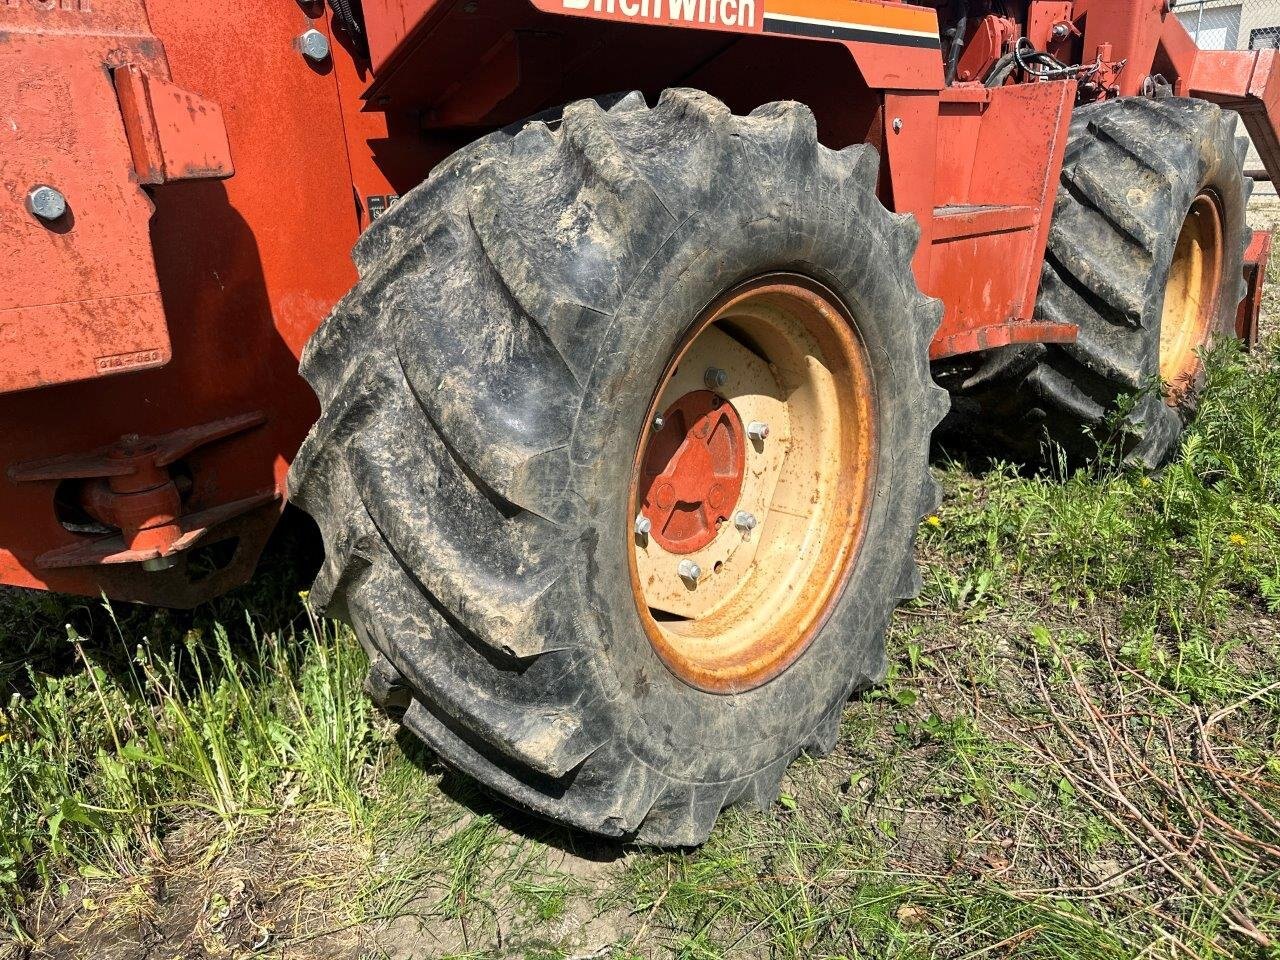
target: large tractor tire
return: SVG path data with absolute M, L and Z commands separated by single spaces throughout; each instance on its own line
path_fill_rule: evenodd
M 1247 242 L 1246 207 L 1252 184 L 1241 173 L 1248 140 L 1236 138 L 1238 115 L 1200 100 L 1127 98 L 1081 107 L 1074 115 L 1053 217 L 1035 317 L 1080 325 L 1077 343 L 1008 348 L 992 352 L 956 392 L 956 419 L 1033 459 L 1056 446 L 1077 462 L 1094 457 L 1104 445 L 1130 464 L 1151 469 L 1167 463 L 1195 412 L 1205 382 L 1202 356 L 1219 338 L 1234 336 L 1236 310 L 1246 291 L 1241 262 Z
M 355 252 L 362 279 L 311 340 L 301 366 L 324 411 L 291 469 L 290 495 L 319 521 L 328 554 L 312 594 L 316 604 L 351 623 L 373 660 L 368 688 L 443 759 L 527 811 L 595 833 L 672 846 L 702 842 L 725 805 L 773 802 L 785 768 L 799 752 L 831 749 L 847 697 L 884 675 L 883 631 L 894 605 L 918 589 L 912 546 L 919 518 L 937 502 L 926 459 L 930 436 L 947 403 L 928 375 L 927 349 L 941 310 L 917 291 L 910 268 L 918 227 L 876 201 L 877 154 L 863 145 L 832 152 L 817 143 L 813 114 L 798 103 L 773 103 L 741 117 L 700 91 L 670 90 L 653 109 L 636 93 L 605 109 L 592 100 L 569 105 L 554 128 L 540 121 L 483 139 L 455 156 L 370 228 Z

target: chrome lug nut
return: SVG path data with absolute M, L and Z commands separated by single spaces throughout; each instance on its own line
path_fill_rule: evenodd
M 711 367 L 706 370 L 704 376 L 704 382 L 709 390 L 720 390 L 727 384 L 728 376 L 726 371 L 719 368 Z
M 748 532 L 755 528 L 758 523 L 757 519 L 752 513 L 745 511 L 738 511 L 735 516 L 734 521 L 737 527 L 744 532 Z
M 28 212 L 39 219 L 47 222 L 55 220 L 64 215 L 67 209 L 67 204 L 64 195 L 55 188 L 45 185 L 36 185 L 27 192 L 25 204 Z
M 660 414 L 654 417 L 652 424 L 652 428 L 654 431 L 658 431 L 662 430 L 665 424 L 665 420 Z
M 650 534 L 652 527 L 652 522 L 647 516 L 639 515 L 636 519 L 634 525 L 635 534 L 641 537 L 646 537 Z
M 678 571 L 679 575 L 684 579 L 696 585 L 701 576 L 702 572 L 698 564 L 690 560 L 683 560 L 679 562 Z
M 764 441 L 769 435 L 769 426 L 765 423 L 758 421 L 751 421 L 747 428 L 747 433 L 750 438 L 755 441 Z
M 328 37 L 317 29 L 309 29 L 301 34 L 297 39 L 297 47 L 304 57 L 314 63 L 322 62 L 330 56 L 330 43 Z

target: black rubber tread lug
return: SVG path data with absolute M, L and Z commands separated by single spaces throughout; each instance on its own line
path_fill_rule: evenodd
M 512 505 L 544 515 L 550 514 L 564 478 L 553 469 L 562 459 L 580 389 L 558 349 L 512 297 L 466 221 L 452 221 L 430 239 L 446 269 L 408 276 L 389 288 L 384 310 L 395 328 L 398 355 L 413 392 L 433 425 L 488 488 Z M 417 322 L 424 314 L 436 319 L 429 323 Z
M 1145 275 L 1150 271 L 1141 269 L 1143 264 L 1102 258 L 1098 251 L 1078 246 L 1078 235 L 1071 231 L 1056 217 L 1050 229 L 1049 250 L 1058 264 L 1097 300 L 1097 313 L 1130 327 L 1139 326 L 1145 305 L 1132 283 L 1125 281 L 1140 272 Z M 1127 271 L 1131 277 L 1117 276 L 1117 271 Z
M 360 594 L 349 601 L 358 608 L 370 640 L 395 671 L 440 720 L 499 751 L 513 764 L 551 779 L 561 778 L 595 752 L 602 741 L 585 731 L 581 718 L 584 703 L 547 698 L 545 691 L 572 665 L 572 660 L 544 663 L 538 670 L 523 672 L 473 656 L 453 625 L 437 609 L 411 610 L 402 600 L 411 598 L 414 587 L 393 558 L 386 557 L 376 579 L 362 583 Z
M 469 625 L 470 633 L 494 653 L 525 659 L 559 649 L 557 638 L 570 636 L 564 613 L 548 607 L 543 598 L 563 574 L 555 562 L 555 529 L 530 514 L 509 522 L 486 498 L 475 496 L 475 489 L 431 428 L 402 408 L 408 403 L 402 398 L 388 398 L 386 417 L 370 423 L 353 442 L 353 478 L 361 499 L 380 534 L 439 605 Z M 533 545 L 537 535 L 549 539 L 549 551 Z
M 385 711 L 402 713 L 409 705 L 411 698 L 410 690 L 401 674 L 380 654 L 371 658 L 369 670 L 364 683 L 364 690 L 377 707 Z
M 1137 161 L 1139 165 L 1155 172 L 1165 180 L 1171 180 L 1178 176 L 1178 169 L 1168 158 L 1154 147 L 1145 143 L 1129 139 L 1125 130 L 1105 121 L 1095 121 L 1090 124 L 1090 129 L 1107 140 L 1111 144 Z
M 1079 194 L 1077 202 L 1089 204 L 1113 225 L 1140 246 L 1148 256 L 1152 254 L 1158 241 L 1157 230 L 1139 216 L 1137 211 L 1128 198 L 1119 196 L 1114 190 L 1114 186 L 1099 176 L 1088 166 L 1078 165 L 1063 177 L 1065 185 Z
M 432 170 L 426 181 L 404 195 L 362 233 L 353 250 L 353 259 L 362 278 L 375 271 L 392 272 L 397 256 L 408 252 L 416 245 L 410 240 L 404 243 L 404 238 L 418 236 L 424 221 L 454 206 L 448 195 L 460 188 L 478 162 L 509 139 L 506 133 L 498 131 L 479 139 L 448 157 Z
M 589 377 L 602 325 L 609 321 L 623 293 L 623 279 L 651 259 L 689 211 L 690 199 L 700 200 L 710 183 L 689 184 L 690 171 L 709 169 L 705 157 L 721 153 L 728 134 L 728 111 L 717 101 L 696 91 L 667 91 L 653 111 L 642 111 L 632 102 L 627 110 L 604 111 L 593 101 L 582 101 L 566 107 L 557 138 L 524 145 L 520 136 L 511 142 L 509 154 L 481 167 L 470 194 L 470 218 L 479 240 L 510 296 L 570 364 L 575 357 L 574 375 L 580 383 Z M 667 139 L 674 148 L 655 157 L 648 144 L 678 128 L 683 137 Z M 546 209 L 560 210 L 555 230 L 542 229 Z
M 806 754 L 816 757 L 828 756 L 834 749 L 839 737 L 844 704 L 840 704 L 824 717 L 805 744 L 803 750 Z

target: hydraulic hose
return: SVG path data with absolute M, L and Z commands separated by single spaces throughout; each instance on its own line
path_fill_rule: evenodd
M 951 43 L 948 52 L 945 76 L 945 81 L 948 86 L 954 83 L 957 74 L 959 59 L 965 45 L 969 10 L 969 0 L 958 0 L 959 17 L 953 30 Z
M 361 0 L 328 0 L 334 19 L 353 47 L 356 53 L 362 57 L 368 57 L 367 40 L 364 29 L 364 21 Z

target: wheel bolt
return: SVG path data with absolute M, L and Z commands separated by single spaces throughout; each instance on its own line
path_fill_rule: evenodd
M 714 390 L 722 389 L 727 383 L 728 375 L 726 371 L 719 368 L 712 367 L 707 369 L 704 375 L 704 382 L 709 389 Z
M 297 47 L 306 59 L 314 63 L 319 63 L 327 59 L 330 55 L 330 43 L 328 37 L 323 33 L 315 29 L 308 29 L 297 38 Z
M 681 560 L 678 567 L 678 572 L 681 578 L 691 582 L 696 585 L 701 576 L 702 572 L 698 564 L 690 560 Z
M 759 441 L 765 440 L 769 435 L 769 426 L 765 423 L 758 421 L 751 421 L 747 428 L 747 434 L 752 440 Z
M 656 415 L 652 422 L 652 428 L 654 431 L 658 431 L 662 430 L 665 424 L 664 418 L 660 415 Z
M 745 511 L 738 511 L 735 516 L 734 522 L 737 527 L 744 532 L 748 532 L 755 528 L 758 522 L 756 517 L 752 513 Z
M 59 219 L 65 214 L 67 207 L 66 199 L 62 193 L 55 188 L 45 185 L 37 185 L 29 190 L 26 196 L 25 204 L 29 213 L 43 221 L 47 222 Z
M 634 530 L 637 535 L 641 537 L 646 537 L 650 534 L 652 527 L 652 521 L 647 517 L 643 515 L 638 515 L 634 524 Z

